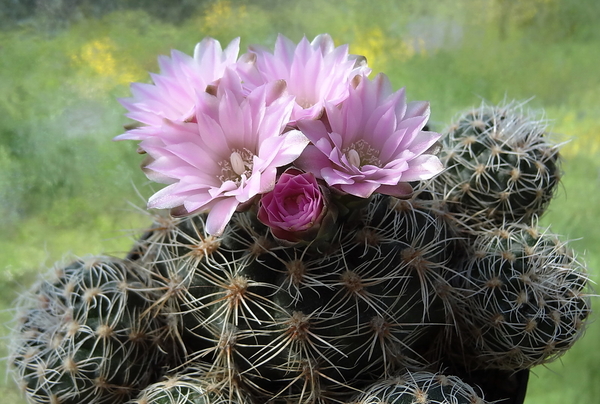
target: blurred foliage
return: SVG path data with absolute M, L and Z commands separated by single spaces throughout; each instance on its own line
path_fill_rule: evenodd
M 0 26 L 4 29 L 11 29 L 20 25 L 30 25 L 39 30 L 50 32 L 66 28 L 74 22 L 92 18 L 100 18 L 107 14 L 117 11 L 136 10 L 142 10 L 158 19 L 173 23 L 179 23 L 200 10 L 207 1 L 203 0 L 0 0 Z
M 134 142 L 110 142 L 128 121 L 116 98 L 129 96 L 128 82 L 151 82 L 147 72 L 158 72 L 157 56 L 178 49 L 191 55 L 198 40 L 209 34 L 225 45 L 235 37 L 241 37 L 241 52 L 250 42 L 272 47 L 278 32 L 298 41 L 305 34 L 309 39 L 323 32 L 330 32 L 337 44 L 349 43 L 351 53 L 366 55 L 373 72 L 386 72 L 396 87 L 406 86 L 409 100 L 430 100 L 433 128 L 441 131 L 456 113 L 485 99 L 492 104 L 507 99 L 531 100 L 528 105 L 535 110 L 544 108 L 554 137 L 560 141 L 574 138 L 563 149 L 566 160 L 564 189 L 543 221 L 568 238 L 583 238 L 573 244 L 580 251 L 586 251 L 590 268 L 598 268 L 600 257 L 596 247 L 600 241 L 599 227 L 590 226 L 600 217 L 600 121 L 600 75 L 596 74 L 600 63 L 600 2 L 594 0 L 380 0 L 366 5 L 362 0 L 159 0 L 0 0 L 0 189 L 0 287 L 2 308 L 9 307 L 18 286 L 30 284 L 40 265 L 50 264 L 65 254 L 124 253 L 131 244 L 132 234 L 119 229 L 140 229 L 150 221 L 147 214 L 135 213 L 129 202 L 141 207 L 145 198 L 153 192 L 138 166 Z M 595 323 L 589 334 L 563 361 L 537 371 L 526 403 L 584 403 L 597 401 L 597 379 L 600 375 L 597 340 L 600 330 Z M 0 392 L 7 402 L 20 403 L 13 387 L 0 386 Z M 576 389 L 587 391 L 576 397 Z
M 598 31 L 596 27 L 600 13 L 600 2 L 589 0 L 494 0 L 491 6 L 491 18 L 497 24 L 499 32 L 501 38 L 505 38 L 516 31 L 520 31 L 535 39 L 546 42 L 569 39 L 590 40 L 598 40 Z
M 338 44 L 349 43 L 351 52 L 366 55 L 375 73 L 385 71 L 397 86 L 406 86 L 409 99 L 427 99 L 432 104 L 432 126 L 440 131 L 456 112 L 479 102 L 479 96 L 494 104 L 506 98 L 529 99 L 531 108 L 546 108 L 554 131 L 577 138 L 564 148 L 567 156 L 597 152 L 600 76 L 595 73 L 600 62 L 598 27 L 593 16 L 599 11 L 595 0 L 431 0 L 377 1 L 366 11 L 359 0 L 298 0 L 292 3 L 274 0 L 175 2 L 57 0 L 39 1 L 0 0 L 4 4 L 2 18 L 14 21 L 12 28 L 0 31 L 0 129 L 0 220 L 6 237 L 14 237 L 22 219 L 46 213 L 53 204 L 84 196 L 93 198 L 97 211 L 103 211 L 115 205 L 115 194 L 122 200 L 135 198 L 130 182 L 142 185 L 143 176 L 135 166 L 140 162 L 130 156 L 136 145 L 106 141 L 121 132 L 121 125 L 127 122 L 115 98 L 129 96 L 128 83 L 134 81 L 149 82 L 147 71 L 157 71 L 156 56 L 177 48 L 190 54 L 196 42 L 207 34 L 220 40 L 224 45 L 236 36 L 242 36 L 242 49 L 251 42 L 271 46 L 280 31 L 294 40 L 328 31 Z M 42 24 L 20 23 L 28 18 L 56 26 L 58 20 L 69 22 L 49 36 Z M 68 16 L 47 11 L 50 6 L 64 11 Z

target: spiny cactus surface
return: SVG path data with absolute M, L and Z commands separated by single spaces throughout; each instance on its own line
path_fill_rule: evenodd
M 11 360 L 16 369 L 16 379 L 30 401 L 34 403 L 54 404 L 97 403 L 115 404 L 123 402 L 157 377 L 157 372 L 166 360 L 165 355 L 157 348 L 159 325 L 155 319 L 141 317 L 151 304 L 147 297 L 132 289 L 144 289 L 145 281 L 130 263 L 114 258 L 104 257 L 91 257 L 75 261 L 64 267 L 58 266 L 53 269 L 50 278 L 40 281 L 23 297 L 12 349 Z
M 422 355 L 429 349 L 429 343 L 445 324 L 445 304 L 436 292 L 450 276 L 451 269 L 447 265 L 451 258 L 454 246 L 443 221 L 429 211 L 414 208 L 409 202 L 385 197 L 376 197 L 353 222 L 341 228 L 324 249 L 279 245 L 268 233 L 266 228 L 247 214 L 236 215 L 226 233 L 217 241 L 205 232 L 203 215 L 185 219 L 166 229 L 157 225 L 155 237 L 163 240 L 140 248 L 145 251 L 140 263 L 156 273 L 156 290 L 166 290 L 164 306 L 177 307 L 184 316 L 183 330 L 185 349 L 195 359 L 202 359 L 230 369 L 232 380 L 238 380 L 262 392 L 304 402 L 323 397 L 348 394 L 347 386 L 357 386 L 407 367 L 424 367 L 426 363 Z M 317 393 L 317 397 L 302 396 Z
M 446 197 L 451 210 L 460 215 L 468 224 L 477 228 L 501 226 L 505 223 L 521 222 L 530 223 L 533 217 L 542 215 L 553 195 L 561 176 L 558 146 L 549 140 L 546 124 L 524 109 L 522 105 L 513 102 L 497 106 L 482 105 L 460 115 L 444 133 L 441 157 L 447 170 L 435 180 L 436 189 Z
M 474 389 L 456 376 L 450 376 L 439 373 L 423 372 L 406 372 L 399 376 L 383 380 L 374 384 L 353 400 L 351 404 L 483 404 L 487 403 Z
M 252 404 L 248 395 L 238 389 L 232 388 L 228 383 L 224 382 L 221 371 L 211 370 L 209 366 L 189 366 L 186 370 L 175 374 L 165 376 L 164 380 L 151 384 L 141 391 L 137 398 L 127 402 L 127 404 Z
M 534 227 L 514 224 L 491 231 L 482 232 L 474 243 L 473 252 L 457 280 L 457 290 L 461 291 L 457 303 L 457 317 L 464 329 L 458 334 L 473 344 L 471 351 L 467 354 L 471 359 L 470 366 L 511 370 L 524 369 L 550 361 L 565 353 L 582 335 L 585 321 L 590 313 L 590 296 L 586 289 L 588 278 L 585 268 L 577 259 L 571 249 L 554 234 Z

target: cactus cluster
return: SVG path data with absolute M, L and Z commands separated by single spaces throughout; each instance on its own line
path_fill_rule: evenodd
M 191 208 L 182 218 L 159 212 L 150 228 L 137 240 L 126 258 L 92 257 L 54 268 L 54 276 L 37 283 L 21 300 L 11 356 L 15 377 L 30 402 L 38 404 L 264 404 L 388 403 L 477 404 L 514 397 L 515 392 L 504 388 L 515 374 L 560 357 L 581 335 L 590 312 L 585 267 L 567 245 L 535 222 L 547 205 L 559 180 L 558 148 L 547 141 L 545 131 L 515 104 L 475 109 L 459 117 L 441 140 L 441 153 L 435 157 L 437 136 L 423 130 L 427 113 L 423 104 L 402 104 L 403 94 L 379 94 L 386 84 L 380 77 L 372 83 L 354 84 L 350 100 L 366 97 L 356 105 L 376 104 L 371 113 L 382 119 L 364 118 L 381 139 L 393 113 L 406 118 L 383 144 L 388 150 L 374 150 L 377 139 L 358 140 L 343 148 L 337 141 L 330 153 L 335 169 L 312 173 L 326 140 L 313 141 L 307 154 L 292 165 L 286 150 L 278 175 L 287 181 L 274 184 L 277 194 L 258 202 L 259 195 L 241 203 L 224 193 L 198 212 L 179 201 L 186 177 L 155 197 L 178 212 Z M 247 159 L 248 149 L 238 149 L 221 164 L 222 187 L 210 195 L 247 183 L 249 188 L 263 185 L 250 180 L 261 158 Z M 174 172 L 189 172 L 187 151 L 169 144 L 173 137 L 143 143 L 149 153 L 161 148 L 165 155 L 151 162 L 155 176 L 172 156 L 177 155 Z M 285 132 L 298 141 L 297 127 L 310 134 L 334 128 L 343 108 L 327 106 L 314 122 L 291 119 Z M 405 169 L 408 178 L 430 178 L 440 159 L 448 168 L 430 181 L 399 181 L 390 177 Z M 199 114 L 187 119 L 176 134 L 186 140 L 198 121 L 209 119 Z M 274 92 L 261 100 L 268 108 L 283 100 Z M 393 148 L 402 144 L 410 151 L 393 161 Z M 209 102 L 220 102 L 214 88 L 207 88 Z M 349 126 L 358 107 L 352 104 L 347 120 Z M 206 197 L 201 194 L 190 194 L 191 203 Z M 493 377 L 502 380 L 490 389 L 487 382 Z M 229 80 L 226 73 L 218 88 Z M 323 45 L 312 50 L 326 52 Z M 409 145 L 416 138 L 420 146 Z

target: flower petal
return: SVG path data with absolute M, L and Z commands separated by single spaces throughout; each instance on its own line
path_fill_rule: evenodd
M 443 169 L 443 165 L 437 156 L 424 154 L 415 158 L 409 162 L 409 167 L 402 175 L 402 181 L 407 182 L 424 180 L 429 179 L 441 172 Z
M 226 226 L 230 220 L 239 204 L 239 202 L 234 198 L 224 198 L 217 201 L 212 207 L 208 215 L 206 223 L 206 229 L 207 233 L 215 236 L 221 235 L 224 231 Z

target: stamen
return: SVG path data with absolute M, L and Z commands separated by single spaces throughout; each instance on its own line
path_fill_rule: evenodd
M 351 165 L 355 167 L 361 167 L 365 165 L 372 165 L 376 166 L 381 167 L 381 162 L 379 159 L 379 151 L 371 147 L 365 140 L 362 139 L 358 141 L 353 143 L 348 147 L 342 150 Z
M 217 178 L 223 182 L 228 181 L 232 181 L 239 185 L 241 183 L 242 177 L 249 178 L 252 172 L 254 153 L 244 147 L 243 149 L 234 149 L 230 155 L 229 159 L 224 159 L 218 163 L 221 168 L 221 173 Z

